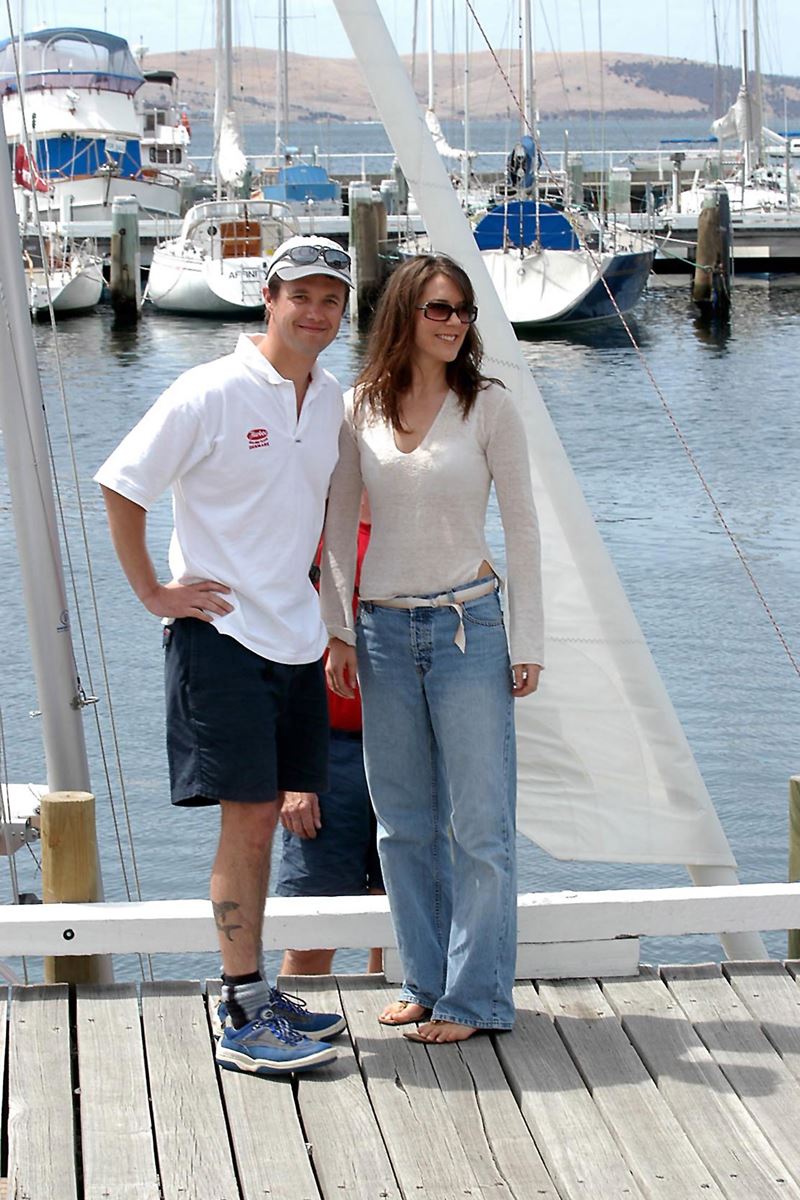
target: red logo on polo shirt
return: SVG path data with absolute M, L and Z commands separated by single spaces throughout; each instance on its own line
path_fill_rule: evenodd
M 246 436 L 249 444 L 249 449 L 259 448 L 265 446 L 269 446 L 269 437 L 268 430 L 264 428 L 256 428 L 249 431 Z

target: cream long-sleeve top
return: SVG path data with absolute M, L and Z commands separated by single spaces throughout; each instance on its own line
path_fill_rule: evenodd
M 321 587 L 322 615 L 330 636 L 355 645 L 352 600 L 356 561 L 358 516 L 362 489 L 367 488 L 373 527 L 361 574 L 360 598 L 374 602 L 393 597 L 439 594 L 474 580 L 484 559 L 494 567 L 484 531 L 490 487 L 494 483 L 505 539 L 507 567 L 509 639 L 512 663 L 543 664 L 543 624 L 539 529 L 532 492 L 525 428 L 509 392 L 496 383 L 481 390 L 468 417 L 464 418 L 455 393 L 449 391 L 430 429 L 417 448 L 407 453 L 398 450 L 390 423 L 361 411 L 356 418 L 352 389 L 345 397 L 345 416 L 339 439 L 339 460 L 332 476 L 323 548 Z

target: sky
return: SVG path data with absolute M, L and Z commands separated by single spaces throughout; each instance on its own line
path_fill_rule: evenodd
M 715 61 L 714 12 L 722 62 L 739 65 L 740 0 L 532 0 L 538 51 L 607 50 Z M 24 6 L 26 27 L 74 25 L 106 30 L 126 38 L 133 46 L 144 44 L 151 53 L 166 53 L 213 45 L 213 0 L 9 0 L 15 26 Z M 333 0 L 289 0 L 289 50 L 311 55 L 351 58 L 349 42 L 339 20 Z M 759 0 L 763 66 L 765 73 L 800 75 L 800 0 Z M 277 40 L 277 0 L 233 0 L 236 44 L 274 48 Z M 427 0 L 378 0 L 381 11 L 401 53 L 411 53 L 414 4 L 419 8 L 418 50 L 427 46 Z M 518 44 L 517 19 L 508 15 L 519 7 L 508 0 L 470 0 L 475 13 L 494 49 Z M 434 0 L 436 51 L 463 50 L 466 24 L 464 0 Z M 473 21 L 470 37 L 472 50 L 487 48 Z M 0 14 L 0 36 L 7 36 L 10 29 L 6 2 Z

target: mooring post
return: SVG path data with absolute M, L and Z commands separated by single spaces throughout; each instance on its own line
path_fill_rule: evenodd
M 110 284 L 112 305 L 117 322 L 124 324 L 134 324 L 139 318 L 142 304 L 139 223 L 138 219 L 139 205 L 135 196 L 113 198 L 112 204 L 111 273 Z
M 66 791 L 45 794 L 41 800 L 42 896 L 44 903 L 95 902 L 102 899 L 99 871 L 95 821 L 95 797 L 88 792 Z M 45 982 L 98 983 L 112 979 L 110 956 L 73 956 L 45 957 L 44 964 Z
M 791 884 L 800 881 L 800 776 L 794 776 L 789 779 L 789 862 L 788 879 Z M 800 930 L 788 930 L 788 956 L 791 960 L 800 958 Z
M 728 194 L 724 187 L 716 187 L 712 195 L 705 199 L 698 218 L 698 230 L 695 271 L 692 287 L 692 300 L 703 308 L 712 309 L 722 316 L 727 316 L 730 309 L 730 228 Z
M 371 184 L 362 182 L 350 183 L 348 190 L 350 230 L 349 242 L 353 268 L 353 287 L 350 300 L 351 310 L 351 319 L 358 330 L 365 329 L 370 323 L 375 303 L 383 283 L 383 261 L 380 255 L 380 243 L 386 239 L 386 211 L 382 202 L 373 198 Z

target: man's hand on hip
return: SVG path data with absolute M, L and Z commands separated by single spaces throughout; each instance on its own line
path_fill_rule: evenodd
M 280 819 L 287 831 L 302 838 L 316 838 L 318 831 L 322 826 L 318 796 L 313 793 L 293 792 L 287 791 L 280 794 L 282 801 Z
M 160 617 L 183 618 L 190 617 L 209 622 L 217 615 L 225 615 L 233 611 L 233 606 L 223 597 L 231 591 L 227 586 L 216 581 L 203 580 L 192 584 L 181 584 L 174 581 L 164 585 L 158 584 L 150 591 L 140 597 L 141 601 L 150 612 Z

